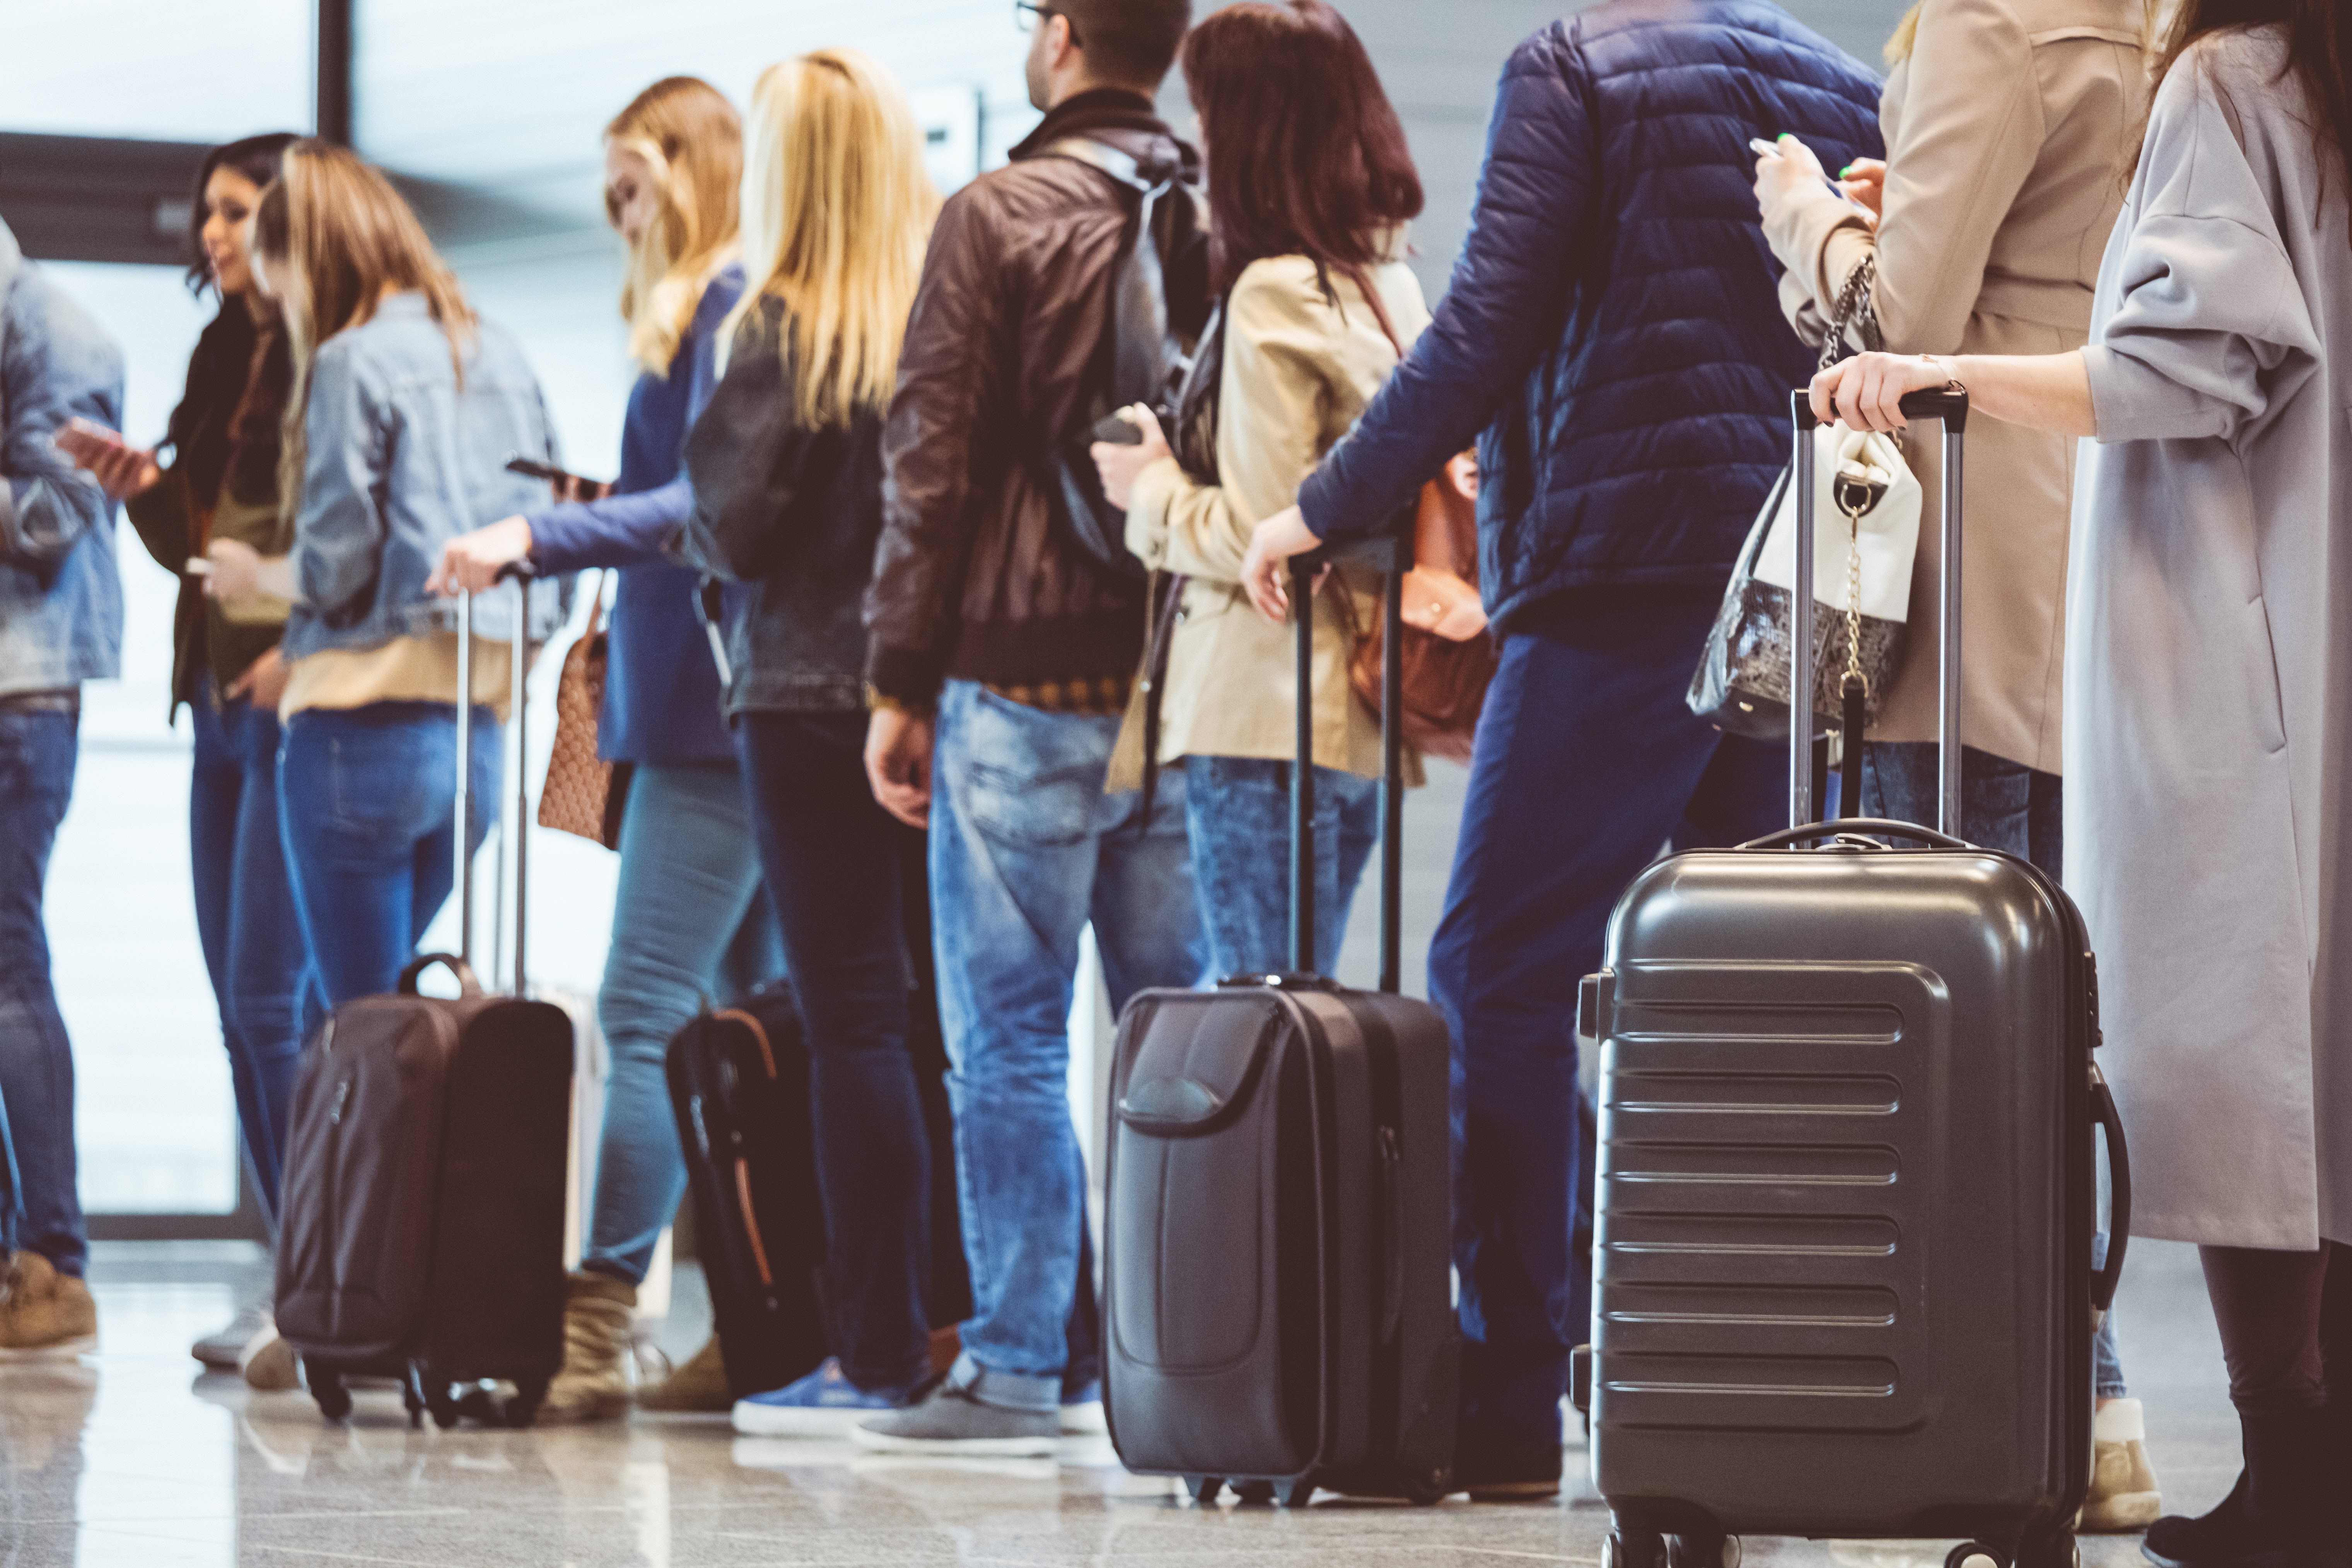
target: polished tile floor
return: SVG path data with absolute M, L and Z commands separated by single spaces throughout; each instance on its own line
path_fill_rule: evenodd
M 547 1565 L 551 1568 L 747 1568 L 790 1565 L 1141 1563 L 1150 1568 L 1517 1568 L 1538 1563 L 1596 1564 L 1606 1516 L 1570 1451 L 1571 1487 L 1557 1505 L 1475 1508 L 1458 1499 L 1433 1510 L 1325 1500 L 1305 1510 L 1192 1506 L 1168 1482 L 1126 1475 L 1103 1439 L 1074 1440 L 1059 1461 L 935 1462 L 856 1455 L 845 1445 L 735 1438 L 721 1418 L 642 1415 L 626 1425 L 512 1432 L 409 1430 L 392 1393 L 365 1393 L 348 1425 L 328 1426 L 302 1394 L 252 1394 L 232 1378 L 201 1374 L 184 1352 L 192 1335 L 217 1325 L 254 1264 L 226 1249 L 118 1244 L 101 1248 L 93 1270 L 102 1310 L 103 1350 L 78 1365 L 0 1365 L 0 1568 L 161 1568 L 167 1564 Z M 2190 1250 L 2146 1245 L 2136 1249 L 2124 1318 L 2126 1355 L 2150 1411 L 2156 1462 L 2173 1504 L 2202 1509 L 2223 1493 L 2235 1471 L 2234 1437 Z M 1748 1542 L 1747 1563 L 1763 1568 L 1936 1568 L 1942 1544 Z M 689 1276 L 664 1335 L 679 1354 L 691 1350 L 704 1321 Z M 2086 1541 L 2091 1568 L 2137 1563 L 2134 1541 Z

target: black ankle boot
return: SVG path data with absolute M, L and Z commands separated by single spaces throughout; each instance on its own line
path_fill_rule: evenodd
M 2210 1513 L 2195 1519 L 2169 1515 L 2150 1527 L 2143 1542 L 2143 1554 L 2167 1568 L 2345 1568 L 2351 1542 L 2342 1523 L 2343 1475 L 2336 1417 L 2323 1409 L 2241 1415 L 2245 1467 L 2230 1495 Z

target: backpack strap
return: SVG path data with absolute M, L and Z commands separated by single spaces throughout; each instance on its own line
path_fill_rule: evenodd
M 1183 364 L 1171 363 L 1164 267 L 1155 226 L 1161 204 L 1183 187 L 1175 174 L 1154 181 L 1129 153 L 1093 137 L 1068 136 L 1045 144 L 1038 155 L 1063 157 L 1092 166 L 1139 197 L 1135 237 L 1125 249 L 1114 283 L 1112 321 L 1115 353 L 1112 407 L 1139 401 L 1160 405 Z

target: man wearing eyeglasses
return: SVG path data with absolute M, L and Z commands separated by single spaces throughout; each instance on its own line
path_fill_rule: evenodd
M 933 233 L 885 436 L 886 519 L 868 599 L 869 774 L 880 803 L 908 823 L 928 826 L 941 1013 L 953 1061 L 959 1177 L 975 1303 L 954 1372 L 921 1405 L 873 1418 L 856 1433 L 862 1445 L 898 1451 L 1050 1455 L 1066 1409 L 1092 1402 L 1097 1375 L 1083 1169 L 1066 1100 L 1067 1028 L 1081 931 L 1092 922 L 1115 1007 L 1139 988 L 1198 984 L 1206 963 L 1190 871 L 1181 776 L 1162 773 L 1153 800 L 1104 791 L 1106 770 L 1143 644 L 1145 580 L 1111 528 L 1108 552 L 1079 521 L 1093 502 L 1073 486 L 1072 453 L 1098 489 L 1086 449 L 1093 423 L 1112 406 L 1114 294 L 1138 243 L 1159 256 L 1170 339 L 1194 338 L 1207 317 L 1205 240 L 1190 192 L 1200 161 L 1157 116 L 1152 100 L 1189 24 L 1189 0 L 1059 0 L 1015 6 L 1031 39 L 1026 80 L 1045 121 L 994 170 L 950 198 Z

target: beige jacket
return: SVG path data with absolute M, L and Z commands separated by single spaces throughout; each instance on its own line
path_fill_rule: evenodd
M 1226 303 L 1225 346 L 1217 434 L 1218 487 L 1197 484 L 1170 458 L 1147 468 L 1134 488 L 1127 525 L 1128 546 L 1151 569 L 1190 577 L 1171 647 L 1162 703 L 1161 763 L 1192 754 L 1287 760 L 1295 757 L 1296 633 L 1258 615 L 1238 585 L 1241 563 L 1256 522 L 1294 504 L 1299 486 L 1359 416 L 1396 364 L 1398 353 L 1355 285 L 1334 271 L 1328 297 L 1311 259 L 1291 255 L 1257 261 L 1241 273 Z M 1352 695 L 1347 669 L 1354 640 L 1328 588 L 1317 600 L 1313 704 L 1316 763 L 1373 778 L 1381 773 L 1378 718 Z M 1428 311 L 1414 274 L 1400 260 L 1370 273 L 1391 325 L 1408 349 L 1428 323 Z M 1131 707 L 1109 788 L 1134 787 L 1141 759 L 1139 700 Z M 1352 583 L 1356 626 L 1370 628 L 1379 612 L 1377 584 Z
M 1889 352 L 2038 355 L 2084 344 L 2101 257 L 2122 202 L 2130 152 L 2146 108 L 2142 0 L 1926 0 L 1912 55 L 1893 70 L 1881 103 L 1889 166 L 1881 224 L 1874 238 L 1853 209 L 1824 186 L 1801 191 L 1764 213 L 1766 235 L 1788 269 L 1781 300 L 1801 331 L 1817 342 L 1847 274 L 1874 245 L 1878 254 L 1875 310 Z M 2062 691 L 2069 512 L 2076 442 L 1977 416 L 1967 430 L 1962 637 L 1962 736 L 1967 744 L 2044 772 L 2062 773 Z M 1906 445 L 1927 499 L 1909 610 L 1907 650 L 1872 740 L 1931 742 L 1936 738 L 1941 462 L 1939 432 L 1929 426 Z

